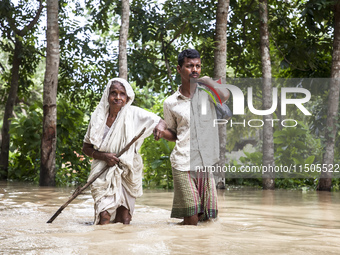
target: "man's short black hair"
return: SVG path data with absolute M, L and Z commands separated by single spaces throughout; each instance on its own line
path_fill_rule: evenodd
M 183 51 L 178 55 L 178 65 L 182 67 L 182 66 L 184 62 L 185 57 L 188 58 L 192 58 L 190 59 L 196 58 L 200 58 L 200 55 L 198 51 L 194 49 L 187 49 Z

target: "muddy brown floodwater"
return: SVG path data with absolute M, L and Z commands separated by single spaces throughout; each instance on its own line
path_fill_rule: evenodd
M 138 199 L 133 220 L 130 225 L 112 224 L 103 226 L 93 225 L 93 201 L 89 191 L 79 196 L 50 224 L 45 223 L 71 195 L 75 188 L 54 188 L 40 187 L 19 183 L 10 183 L 0 182 L 0 254 L 158 254 L 319 254 L 340 254 L 340 193 L 290 191 L 284 190 L 268 191 L 244 189 L 219 190 L 219 216 L 217 220 L 199 224 L 198 226 L 182 226 L 178 224 L 180 220 L 169 218 L 173 193 L 162 191 L 145 191 L 143 196 Z

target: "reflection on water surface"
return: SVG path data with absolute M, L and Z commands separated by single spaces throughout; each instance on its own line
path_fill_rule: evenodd
M 72 194 L 75 188 L 60 188 L 40 187 L 19 183 L 8 183 L 0 182 L 0 254 L 159 254 L 270 254 L 340 254 L 340 193 L 289 191 L 284 190 L 268 191 L 244 189 L 232 190 L 219 190 L 219 220 L 199 224 L 199 226 L 182 226 L 178 224 L 181 220 L 169 218 L 173 194 L 172 192 L 146 190 L 143 196 L 137 200 L 136 210 L 131 225 L 113 224 L 102 226 L 93 225 L 93 201 L 89 191 L 79 196 L 50 224 L 45 223 Z

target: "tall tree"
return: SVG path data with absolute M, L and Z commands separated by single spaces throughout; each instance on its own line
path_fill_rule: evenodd
M 334 156 L 335 140 L 337 131 L 337 127 L 339 124 L 339 102 L 340 80 L 340 1 L 336 0 L 334 8 L 334 33 L 333 50 L 332 59 L 331 80 L 329 92 L 328 96 L 327 115 L 327 119 L 326 121 L 327 125 L 325 137 L 326 139 L 325 152 L 323 156 L 323 166 L 326 166 L 327 171 L 321 173 L 320 179 L 318 185 L 317 190 L 322 191 L 331 191 L 332 181 L 332 172 L 330 171 L 334 162 Z
M 217 6 L 216 17 L 216 29 L 215 38 L 214 61 L 214 78 L 221 79 L 225 82 L 226 76 L 226 71 L 227 49 L 227 23 L 229 4 L 229 0 L 218 0 Z M 219 130 L 220 148 L 220 159 L 218 163 L 220 166 L 224 166 L 226 163 L 226 138 L 227 140 L 226 124 L 222 125 L 218 125 Z M 224 188 L 225 182 L 225 177 L 223 172 L 215 174 L 219 177 L 216 184 L 218 188 Z M 222 180 L 219 179 L 222 178 Z
M 215 49 L 214 50 L 214 77 L 219 78 L 226 79 L 226 71 L 227 49 L 227 23 L 229 4 L 229 0 L 218 0 L 217 6 L 216 17 Z
M 272 105 L 272 90 L 271 77 L 272 79 L 271 70 L 271 61 L 269 48 L 270 46 L 269 42 L 268 19 L 268 5 L 267 0 L 259 0 L 260 26 L 260 47 L 261 51 L 262 73 L 263 82 L 262 85 L 262 94 L 263 110 L 270 109 Z M 263 128 L 263 165 L 269 168 L 274 166 L 274 151 L 273 132 L 273 128 L 269 120 L 272 119 L 272 114 L 268 114 L 263 116 L 264 123 Z M 263 189 L 275 189 L 275 183 L 274 172 L 269 171 L 263 175 Z
M 43 130 L 41 146 L 41 157 L 40 180 L 40 186 L 55 186 L 55 159 L 57 132 L 57 107 L 56 102 L 58 79 L 59 57 L 59 37 L 58 14 L 58 0 L 47 0 L 47 28 L 46 37 L 47 41 L 46 60 L 46 68 L 44 81 L 43 102 Z
M 17 98 L 18 89 L 19 85 L 20 69 L 22 62 L 23 54 L 23 37 L 27 35 L 34 27 L 37 23 L 39 19 L 41 12 L 43 8 L 42 1 L 38 0 L 39 6 L 34 16 L 30 22 L 20 30 L 18 27 L 21 27 L 20 21 L 16 21 L 14 16 L 12 16 L 12 10 L 13 6 L 8 4 L 6 9 L 3 9 L 1 12 L 3 16 L 7 21 L 9 29 L 7 31 L 8 35 L 14 33 L 14 52 L 12 58 L 12 63 L 11 76 L 10 87 L 6 103 L 4 115 L 3 120 L 2 135 L 2 139 L 0 161 L 0 179 L 7 179 L 8 173 L 8 162 L 9 154 L 10 136 L 9 131 L 14 108 L 15 102 Z
M 129 4 L 129 0 L 121 0 L 122 4 L 121 23 L 119 39 L 119 77 L 123 78 L 127 80 L 128 75 L 127 58 L 127 43 L 129 27 L 129 14 L 130 10 Z

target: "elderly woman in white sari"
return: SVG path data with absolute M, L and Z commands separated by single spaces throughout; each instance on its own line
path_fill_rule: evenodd
M 120 222 L 124 224 L 129 224 L 133 215 L 136 198 L 142 196 L 142 176 L 143 164 L 142 159 L 138 152 L 145 138 L 154 133 L 155 139 L 159 139 L 160 133 L 166 129 L 166 124 L 161 118 L 152 113 L 132 105 L 135 95 L 131 86 L 126 80 L 119 78 L 114 78 L 108 82 L 100 102 L 91 117 L 87 132 L 84 138 L 83 152 L 94 159 L 92 163 L 89 179 L 104 168 L 108 168 L 91 186 L 91 192 L 94 199 L 95 218 L 94 223 L 99 224 L 115 223 Z M 133 137 L 141 131 L 145 127 L 145 133 L 122 155 L 118 159 L 116 156 Z

